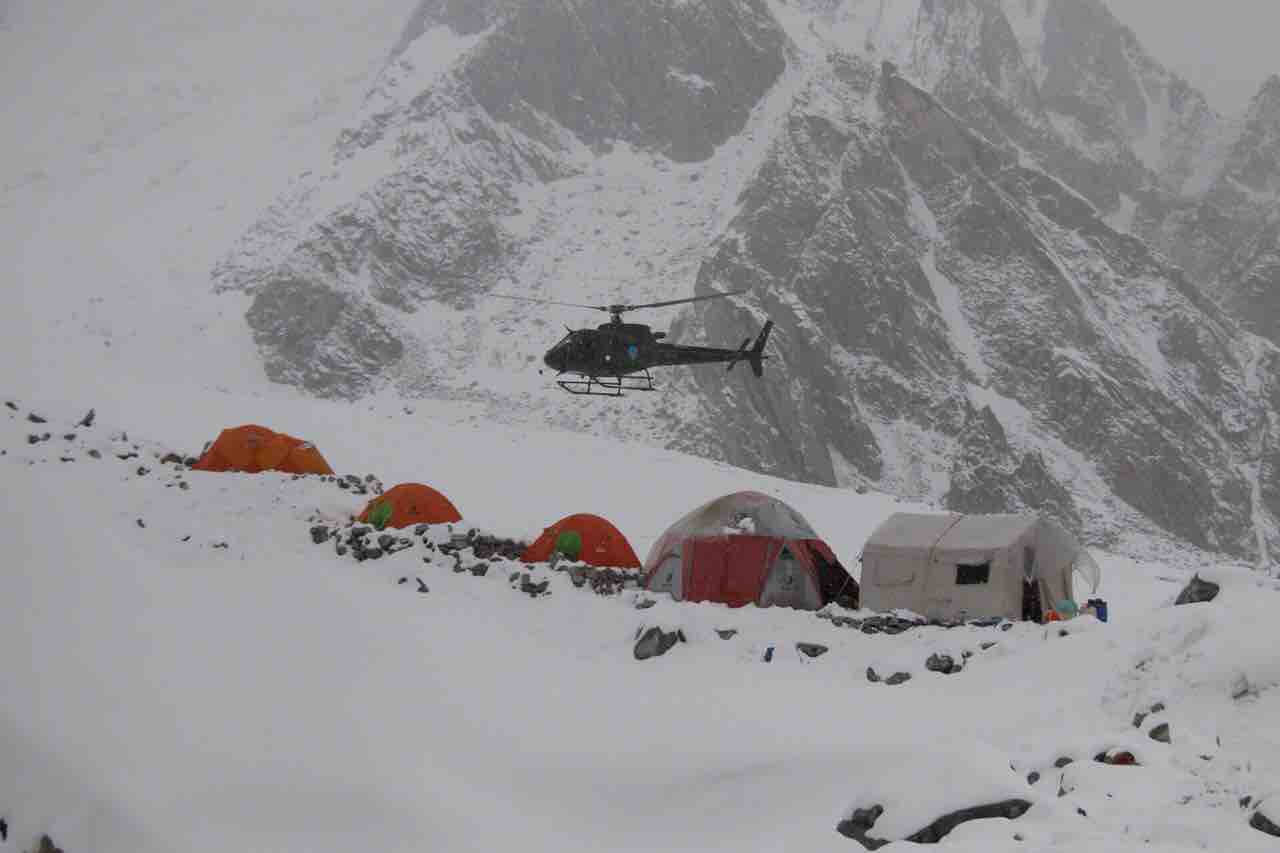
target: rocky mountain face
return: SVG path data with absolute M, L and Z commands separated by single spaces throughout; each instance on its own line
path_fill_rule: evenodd
M 322 395 L 357 397 L 390 382 L 406 393 L 445 393 L 490 402 L 505 415 L 642 438 L 791 478 L 889 491 L 965 511 L 1042 509 L 1114 546 L 1134 532 L 1171 535 L 1200 547 L 1263 560 L 1280 541 L 1280 391 L 1275 347 L 1243 333 L 1232 313 L 1259 309 L 1274 285 L 1278 259 L 1274 214 L 1278 125 L 1264 89 L 1237 137 L 1194 90 L 1156 64 L 1098 0 L 496 0 L 425 0 L 410 19 L 361 115 L 336 143 L 330 168 L 301 176 L 213 272 L 217 286 L 253 293 L 248 319 L 272 377 Z M 572 408 L 528 373 L 564 317 L 497 307 L 494 291 L 583 303 L 675 297 L 743 287 L 750 295 L 696 304 L 673 320 L 671 339 L 725 345 L 755 334 L 766 316 L 777 321 L 765 382 L 710 368 L 668 370 L 660 394 Z M 1230 288 L 1216 292 L 1174 253 L 1199 215 L 1259 223 L 1248 239 L 1230 243 Z

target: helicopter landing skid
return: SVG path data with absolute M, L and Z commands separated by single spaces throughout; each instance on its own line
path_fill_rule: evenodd
M 656 391 L 652 377 L 647 369 L 640 373 L 623 376 L 583 376 L 576 378 L 558 379 L 557 384 L 564 390 L 572 394 L 579 395 L 618 397 L 624 396 L 623 391 Z

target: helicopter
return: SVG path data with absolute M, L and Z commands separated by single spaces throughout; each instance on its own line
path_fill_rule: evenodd
M 663 307 L 737 295 L 748 291 L 739 290 L 643 304 L 587 305 L 493 293 L 498 298 L 607 312 L 612 319 L 594 329 L 568 329 L 568 334 L 545 353 L 543 362 L 557 373 L 557 385 L 570 394 L 619 397 L 626 391 L 655 391 L 656 387 L 650 371 L 653 367 L 692 364 L 726 363 L 729 371 L 740 361 L 745 360 L 756 377 L 763 377 L 764 348 L 774 323 L 767 320 L 754 342 L 749 337 L 736 349 L 680 345 L 664 342 L 666 333 L 652 331 L 649 325 L 622 322 L 622 314 L 638 310 Z

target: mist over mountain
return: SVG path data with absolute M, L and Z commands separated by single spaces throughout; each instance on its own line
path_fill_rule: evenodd
M 1122 545 L 1128 531 L 1161 531 L 1201 547 L 1264 561 L 1278 542 L 1276 337 L 1280 79 L 1266 84 L 1244 117 L 1220 116 L 1193 87 L 1152 58 L 1100 0 L 639 0 L 622 6 L 602 0 L 427 1 L 413 12 L 359 114 L 334 143 L 331 167 L 300 176 L 214 268 L 216 287 L 252 295 L 246 318 L 272 378 L 323 396 L 357 398 L 381 388 L 483 401 L 508 417 L 643 439 L 790 478 L 880 489 L 970 512 L 1041 508 L 1085 529 L 1094 540 Z M 745 287 L 750 294 L 646 319 L 689 343 L 731 344 L 754 334 L 766 317 L 778 323 L 764 382 L 707 368 L 669 370 L 658 393 L 606 405 L 568 403 L 536 373 L 542 350 L 585 316 L 488 300 L 496 291 L 587 304 L 672 298 Z

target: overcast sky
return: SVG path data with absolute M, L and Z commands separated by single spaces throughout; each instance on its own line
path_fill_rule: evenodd
M 1213 106 L 1221 111 L 1234 112 L 1243 109 L 1268 75 L 1280 72 L 1280 0 L 1107 0 L 1115 15 L 1132 29 L 1154 57 L 1189 80 L 1204 92 Z

